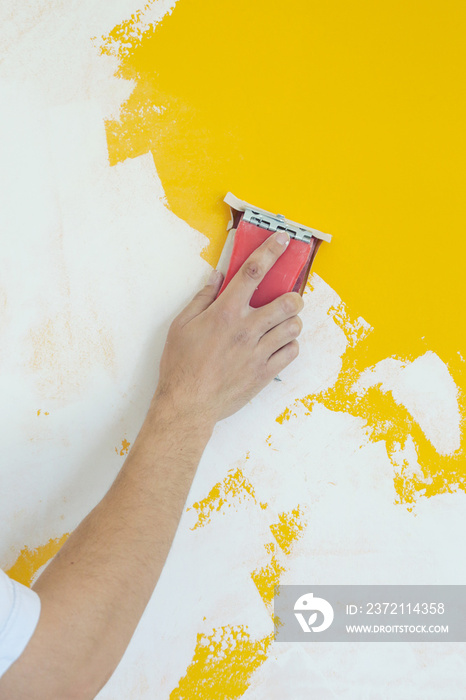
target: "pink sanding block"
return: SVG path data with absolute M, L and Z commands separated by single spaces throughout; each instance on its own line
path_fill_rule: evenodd
M 304 291 L 313 260 L 322 241 L 331 242 L 330 235 L 286 219 L 283 215 L 271 213 L 240 200 L 229 192 L 223 199 L 231 208 L 231 218 L 227 228 L 229 232 L 217 267 L 224 275 L 224 280 L 218 294 L 222 292 L 251 253 L 259 246 L 276 230 L 286 230 L 290 237 L 289 245 L 258 286 L 251 299 L 250 304 L 253 308 L 263 306 L 286 292 L 295 291 L 302 295 Z

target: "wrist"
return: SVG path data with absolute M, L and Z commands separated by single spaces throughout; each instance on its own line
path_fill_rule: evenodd
M 197 415 L 181 414 L 174 410 L 174 405 L 167 397 L 161 396 L 156 393 L 153 398 L 150 407 L 143 424 L 126 460 L 123 470 L 132 473 L 141 469 L 151 468 L 164 469 L 163 465 L 171 465 L 169 472 L 178 473 L 180 469 L 184 472 L 194 474 L 206 446 L 211 436 L 214 425 Z
M 204 412 L 197 410 L 190 404 L 182 398 L 178 400 L 168 392 L 163 392 L 158 387 L 152 399 L 148 413 L 145 420 L 151 428 L 157 431 L 168 432 L 184 439 L 188 436 L 197 440 L 205 446 L 211 437 L 216 421 Z

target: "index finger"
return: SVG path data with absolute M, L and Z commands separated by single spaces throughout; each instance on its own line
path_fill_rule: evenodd
M 286 249 L 290 241 L 290 237 L 286 231 L 281 230 L 276 232 L 267 238 L 259 247 L 254 250 L 242 265 L 222 293 L 227 295 L 229 298 L 237 300 L 242 306 L 249 303 L 256 289 L 267 273 Z

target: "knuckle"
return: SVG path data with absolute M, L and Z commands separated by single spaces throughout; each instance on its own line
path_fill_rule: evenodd
M 303 303 L 302 299 L 298 293 L 295 292 L 291 292 L 284 295 L 282 301 L 282 307 L 285 313 L 297 313 L 302 310 Z
M 283 246 L 278 243 L 275 239 L 273 235 L 271 235 L 267 241 L 267 247 L 270 252 L 276 257 L 278 257 L 283 251 Z
M 226 294 L 223 294 L 216 299 L 214 303 L 209 306 L 208 310 L 211 311 L 216 323 L 223 327 L 227 327 L 232 324 L 237 316 L 237 309 L 234 304 L 232 299 Z
M 233 311 L 227 306 L 222 306 L 222 307 L 218 309 L 218 317 L 219 321 L 227 326 L 232 322 L 233 315 Z
M 247 328 L 243 328 L 236 332 L 233 339 L 236 344 L 240 344 L 242 345 L 246 344 L 249 340 L 250 336 L 250 332 Z
M 257 280 L 262 277 L 263 270 L 262 266 L 257 259 L 252 259 L 245 262 L 243 269 L 243 274 L 249 279 Z
M 303 310 L 304 306 L 304 302 L 302 296 L 297 292 L 293 292 L 289 293 L 291 294 L 296 305 L 297 311 L 298 313 Z
M 281 302 L 282 309 L 285 314 L 288 314 L 294 312 L 294 307 L 293 302 L 288 298 L 290 297 L 284 297 Z
M 290 324 L 290 331 L 294 336 L 298 336 L 301 332 L 303 327 L 303 323 L 299 316 L 296 316 L 291 319 Z
M 210 296 L 210 293 L 208 289 L 206 288 L 202 288 L 195 294 L 194 299 L 195 300 L 201 299 L 207 296 Z

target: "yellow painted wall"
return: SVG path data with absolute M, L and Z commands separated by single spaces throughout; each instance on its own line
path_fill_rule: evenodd
M 225 238 L 228 212 L 221 199 L 228 190 L 256 205 L 333 234 L 333 243 L 321 245 L 313 269 L 338 292 L 352 313 L 367 320 L 375 330 L 345 354 L 343 371 L 333 391 L 309 399 L 364 417 L 373 428 L 374 439 L 386 439 L 389 452 L 395 439 L 403 442 L 413 423 L 388 395 L 374 389 L 361 401 L 349 389 L 363 369 L 389 356 L 411 360 L 428 349 L 442 357 L 461 391 L 460 404 L 465 414 L 464 330 L 461 316 L 466 300 L 464 278 L 466 199 L 464 195 L 466 99 L 462 84 L 466 66 L 465 48 L 466 6 L 461 2 L 347 2 L 343 0 L 272 2 L 180 0 L 169 17 L 141 35 L 133 31 L 140 16 L 136 15 L 102 38 L 102 52 L 120 56 L 119 76 L 135 81 L 135 88 L 117 120 L 106 122 L 110 164 L 151 151 L 172 211 L 211 238 L 204 256 L 215 267 Z M 453 456 L 440 457 L 417 429 L 416 441 L 425 475 L 434 478 L 427 495 L 447 489 L 449 483 L 465 482 L 464 448 Z M 410 501 L 420 484 L 400 478 L 395 484 L 401 500 Z

